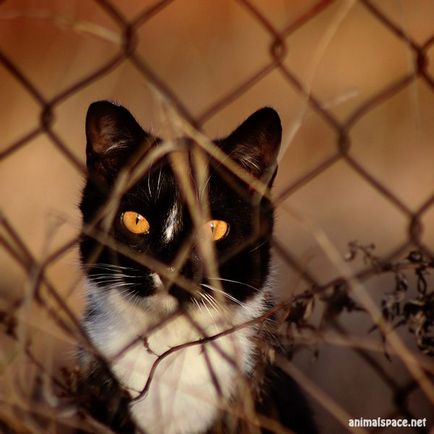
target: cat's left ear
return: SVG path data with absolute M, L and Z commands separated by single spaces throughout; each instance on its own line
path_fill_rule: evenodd
M 266 107 L 255 112 L 246 120 L 231 134 L 227 138 L 220 142 L 223 150 L 236 162 L 255 177 L 260 179 L 266 184 L 271 186 L 277 171 L 277 158 L 281 143 L 282 131 L 280 117 L 274 109 Z

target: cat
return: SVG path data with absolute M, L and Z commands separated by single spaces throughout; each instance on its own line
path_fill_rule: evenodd
M 80 348 L 81 373 L 78 394 L 83 407 L 97 419 L 121 433 L 145 432 L 151 434 L 274 432 L 273 422 L 296 432 L 315 433 L 316 429 L 310 409 L 297 384 L 269 361 L 267 355 L 272 353 L 272 318 L 252 322 L 274 306 L 270 278 L 271 242 L 274 217 L 273 206 L 268 194 L 261 193 L 251 181 L 255 178 L 271 188 L 276 174 L 282 129 L 279 115 L 272 108 L 263 108 L 254 113 L 228 136 L 213 142 L 222 159 L 207 153 L 206 161 L 197 158 L 198 144 L 186 138 L 165 142 L 143 130 L 127 109 L 108 100 L 90 104 L 86 119 L 86 159 L 88 174 L 80 205 L 83 221 L 83 232 L 80 243 L 80 256 L 86 276 L 87 302 L 82 325 L 95 349 Z M 231 170 L 230 163 L 237 165 L 246 176 L 236 174 Z M 207 249 L 216 260 L 205 259 Z M 163 354 L 164 358 L 155 365 L 157 358 Z M 150 154 L 159 155 L 157 159 L 150 159 Z

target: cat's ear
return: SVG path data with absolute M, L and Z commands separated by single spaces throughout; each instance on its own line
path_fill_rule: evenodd
M 87 145 L 86 149 L 87 165 L 90 170 L 100 172 L 104 175 L 110 172 L 113 174 L 120 169 L 141 146 L 145 146 L 149 141 L 150 137 L 140 126 L 129 111 L 125 108 L 121 106 L 108 101 L 99 101 L 91 104 L 88 109 L 86 117 L 86 133 Z
M 240 125 L 235 131 L 222 141 L 223 149 L 233 160 L 254 176 L 260 179 L 265 183 L 271 185 L 277 170 L 277 158 L 281 142 L 282 130 L 280 118 L 276 111 L 268 106 L 255 112 Z

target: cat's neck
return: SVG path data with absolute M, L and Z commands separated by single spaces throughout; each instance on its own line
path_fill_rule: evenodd
M 265 308 L 265 292 L 259 293 L 241 308 L 230 311 L 211 311 L 210 307 L 199 306 L 185 315 L 170 315 L 166 321 L 152 309 L 145 309 L 130 303 L 114 290 L 107 292 L 90 284 L 89 291 L 88 311 L 85 326 L 91 338 L 103 355 L 108 359 L 117 378 L 133 397 L 137 397 L 144 388 L 154 364 L 159 364 L 153 375 L 148 393 L 142 399 L 132 402 L 131 411 L 138 425 L 155 433 L 187 433 L 205 431 L 216 417 L 220 403 L 228 401 L 234 393 L 237 380 L 251 373 L 254 367 L 256 355 L 255 340 L 257 332 L 254 326 L 248 326 L 228 335 L 211 341 L 204 345 L 196 345 L 176 351 L 168 357 L 164 357 L 161 363 L 156 361 L 170 349 L 209 336 L 213 336 L 261 315 Z

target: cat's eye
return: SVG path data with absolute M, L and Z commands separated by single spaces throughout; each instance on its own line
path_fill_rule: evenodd
M 124 227 L 129 231 L 134 234 L 147 234 L 150 229 L 150 225 L 148 221 L 145 217 L 138 213 L 133 211 L 126 211 L 121 214 L 121 221 Z
M 210 236 L 213 241 L 217 241 L 221 239 L 227 235 L 229 231 L 229 227 L 228 223 L 222 220 L 210 220 L 210 221 L 206 223 L 206 228 L 209 232 Z

